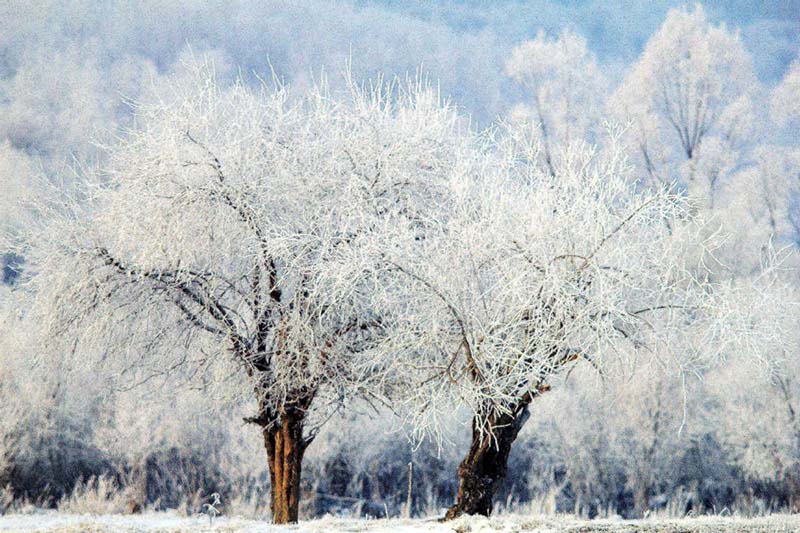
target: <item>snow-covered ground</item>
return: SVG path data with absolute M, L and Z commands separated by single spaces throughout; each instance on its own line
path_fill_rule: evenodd
M 192 532 L 199 531 L 280 533 L 297 532 L 320 533 L 334 532 L 399 533 L 483 533 L 493 532 L 514 533 L 526 531 L 535 532 L 568 532 L 579 533 L 602 532 L 612 533 L 655 532 L 663 533 L 724 532 L 800 532 L 800 515 L 777 515 L 755 518 L 721 517 L 717 516 L 680 519 L 651 519 L 635 521 L 613 520 L 579 520 L 569 517 L 509 515 L 488 519 L 481 517 L 467 517 L 448 523 L 440 523 L 432 519 L 417 519 L 363 520 L 335 518 L 331 517 L 304 522 L 291 526 L 274 526 L 262 521 L 220 517 L 211 525 L 206 517 L 188 517 L 167 513 L 148 513 L 134 516 L 108 515 L 103 516 L 75 515 L 52 512 L 0 516 L 0 531 L 31 531 L 69 533 L 78 532 Z

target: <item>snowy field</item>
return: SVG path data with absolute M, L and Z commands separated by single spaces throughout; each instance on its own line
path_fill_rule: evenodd
M 715 516 L 679 519 L 651 519 L 634 521 L 616 520 L 578 520 L 568 517 L 509 515 L 488 519 L 481 517 L 467 517 L 445 524 L 429 519 L 354 520 L 330 517 L 301 523 L 293 526 L 274 526 L 266 522 L 232 518 L 217 518 L 211 526 L 205 517 L 190 518 L 168 513 L 150 513 L 134 516 L 110 515 L 103 516 L 75 515 L 51 512 L 33 514 L 0 516 L 0 531 L 31 531 L 69 533 L 76 532 L 191 532 L 199 531 L 280 533 L 294 532 L 324 533 L 329 532 L 466 533 L 497 532 L 510 533 L 527 531 L 534 532 L 572 532 L 576 533 L 605 532 L 661 532 L 665 533 L 722 532 L 800 532 L 800 516 L 782 515 L 754 518 L 723 517 Z

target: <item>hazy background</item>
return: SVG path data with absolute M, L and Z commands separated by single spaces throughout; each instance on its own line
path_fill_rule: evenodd
M 92 123 L 114 118 L 120 96 L 137 97 L 152 73 L 169 73 L 189 45 L 196 53 L 217 52 L 219 59 L 244 70 L 267 74 L 270 61 L 279 75 L 300 82 L 321 69 L 336 73 L 350 55 L 357 77 L 373 76 L 379 72 L 404 73 L 422 67 L 476 120 L 483 123 L 506 111 L 517 98 L 513 85 L 502 75 L 503 64 L 513 46 L 542 30 L 554 35 L 566 27 L 583 34 L 613 80 L 619 80 L 624 68 L 638 57 L 648 37 L 659 27 L 669 9 L 686 3 L 662 0 L 490 2 L 358 1 L 224 1 L 184 2 L 153 0 L 138 1 L 4 1 L 0 5 L 0 139 L 7 137 L 13 146 L 31 152 L 52 150 L 54 137 L 86 135 L 86 121 L 76 128 L 73 122 L 87 119 Z M 709 20 L 739 27 L 761 80 L 769 85 L 777 81 L 800 49 L 800 0 L 726 1 L 705 3 Z

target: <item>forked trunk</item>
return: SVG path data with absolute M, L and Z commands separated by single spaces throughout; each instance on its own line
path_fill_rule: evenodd
M 307 444 L 303 436 L 305 412 L 297 410 L 291 410 L 280 415 L 279 423 L 264 428 L 263 432 L 265 445 L 269 464 L 271 487 L 271 510 L 274 524 L 297 523 L 298 515 L 300 496 L 300 484 L 302 460 Z
M 503 414 L 490 417 L 491 432 L 481 431 L 476 419 L 473 419 L 472 439 L 469 452 L 458 468 L 459 486 L 457 501 L 446 513 L 444 520 L 451 520 L 465 514 L 471 515 L 476 514 L 489 516 L 493 507 L 493 496 L 505 477 L 511 447 L 528 416 L 528 401 L 523 401 L 512 414 Z

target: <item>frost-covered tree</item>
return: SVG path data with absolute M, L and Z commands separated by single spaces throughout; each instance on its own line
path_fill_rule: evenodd
M 280 523 L 297 521 L 301 466 L 304 452 L 329 414 L 355 395 L 375 402 L 387 387 L 385 368 L 391 364 L 390 352 L 380 349 L 384 319 L 373 302 L 382 291 L 384 269 L 371 251 L 386 213 L 398 213 L 398 220 L 413 219 L 420 190 L 451 166 L 459 121 L 434 92 L 413 83 L 403 90 L 380 83 L 366 90 L 353 85 L 341 99 L 329 93 L 324 85 L 298 96 L 279 83 L 251 88 L 240 80 L 227 89 L 217 82 L 210 67 L 203 66 L 194 84 L 176 84 L 173 93 L 137 109 L 136 127 L 108 152 L 109 163 L 99 173 L 96 183 L 47 210 L 23 247 L 32 274 L 28 287 L 36 296 L 35 315 L 48 339 L 86 361 L 93 352 L 126 368 L 118 377 L 128 386 L 160 375 L 168 379 L 172 368 L 213 369 L 215 379 L 205 380 L 205 387 L 230 387 L 257 400 L 258 412 L 248 420 L 261 426 L 270 469 L 273 521 Z
M 536 165 L 537 140 L 511 131 L 490 141 L 491 150 L 472 171 L 454 174 L 448 200 L 437 213 L 439 223 L 434 232 L 421 232 L 418 225 L 410 225 L 389 242 L 389 259 L 408 278 L 393 297 L 415 311 L 406 315 L 404 329 L 416 333 L 393 338 L 393 352 L 407 355 L 412 413 L 419 428 L 435 428 L 444 410 L 463 404 L 473 411 L 471 447 L 458 470 L 460 485 L 457 503 L 447 512 L 447 517 L 492 512 L 492 497 L 504 476 L 511 447 L 527 418 L 530 403 L 550 387 L 552 378 L 584 360 L 602 373 L 626 372 L 649 347 L 658 361 L 684 369 L 697 363 L 691 342 L 681 339 L 698 336 L 714 345 L 716 311 L 709 301 L 708 288 L 694 275 L 702 245 L 694 240 L 697 229 L 681 196 L 665 189 L 638 190 L 617 135 L 611 135 L 604 151 L 574 148 L 560 156 L 553 175 Z
M 761 252 L 767 250 L 770 240 L 780 246 L 790 243 L 797 243 L 800 234 L 797 215 L 797 199 L 800 192 L 800 151 L 795 148 L 773 144 L 760 144 L 753 150 L 751 164 L 735 173 L 730 181 L 720 188 L 718 205 L 715 210 L 717 219 L 735 238 L 728 241 L 719 255 L 720 259 L 734 272 L 746 276 L 758 271 L 763 258 Z
M 542 165 L 551 173 L 555 172 L 553 159 L 558 153 L 558 147 L 568 145 L 573 142 L 592 140 L 595 134 L 600 133 L 602 105 L 607 92 L 607 83 L 592 53 L 587 47 L 586 38 L 569 31 L 564 31 L 553 41 L 541 31 L 535 39 L 526 41 L 515 47 L 505 65 L 505 73 L 523 87 L 525 101 L 517 105 L 511 112 L 512 120 L 530 122 L 540 140 Z
M 691 399 L 688 408 L 690 416 L 698 400 L 696 390 L 686 391 L 681 373 L 665 373 L 652 358 L 633 370 L 624 380 L 609 376 L 602 382 L 590 366 L 577 367 L 562 379 L 554 378 L 552 391 L 538 399 L 529 420 L 521 432 L 519 445 L 524 445 L 524 439 L 539 438 L 541 447 L 552 449 L 551 467 L 559 473 L 552 480 L 549 490 L 556 490 L 557 511 L 568 512 L 590 517 L 610 513 L 638 519 L 646 512 L 664 507 L 672 492 L 674 480 L 685 473 L 677 471 L 676 462 L 688 442 L 688 435 L 692 428 L 691 420 L 684 421 L 688 410 L 683 408 L 688 393 Z
M 672 183 L 680 171 L 683 183 L 691 195 L 707 205 L 711 202 L 723 167 L 736 157 L 736 143 L 740 142 L 751 126 L 750 97 L 757 85 L 750 58 L 737 33 L 731 32 L 723 25 L 715 26 L 708 22 L 702 7 L 698 5 L 693 10 L 675 9 L 669 12 L 661 28 L 648 42 L 640 58 L 611 99 L 610 106 L 616 117 L 623 123 L 630 123 L 629 141 L 646 174 L 653 183 Z
M 49 499 L 57 500 L 70 492 L 80 477 L 87 478 L 103 474 L 108 468 L 108 461 L 92 441 L 94 428 L 105 415 L 104 406 L 108 392 L 100 373 L 88 366 L 72 370 L 66 360 L 47 357 L 37 336 L 37 328 L 27 318 L 24 311 L 30 303 L 24 293 L 0 284 L 0 418 L 4 421 L 0 428 L 0 485 L 21 501 L 45 502 Z
M 772 120 L 781 127 L 797 123 L 800 123 L 800 98 L 797 97 L 800 93 L 800 59 L 796 59 L 789 67 L 783 79 L 773 91 L 770 106 L 770 112 Z
M 40 160 L 14 148 L 9 141 L 0 142 L 0 205 L 0 231 L 12 234 L 19 232 L 29 220 L 29 214 L 24 207 L 25 202 L 41 192 L 39 173 Z M 12 283 L 18 276 L 22 258 L 0 245 L 0 285 Z
M 130 113 L 122 98 L 135 98 L 156 79 L 156 68 L 151 62 L 126 54 L 109 61 L 98 49 L 97 42 L 83 46 L 75 44 L 28 51 L 27 60 L 9 71 L 14 73 L 0 83 L 0 93 L 3 97 L 0 107 L 0 138 L 7 138 L 15 148 L 44 156 L 54 166 L 58 167 L 76 158 L 82 161 L 89 160 L 100 155 L 91 141 L 106 137 L 116 123 L 127 123 Z
M 8 231 L 17 230 L 24 223 L 26 218 L 23 213 L 22 203 L 35 191 L 36 160 L 23 152 L 14 148 L 9 142 L 0 142 L 0 190 L 4 191 L 0 199 L 0 225 Z
M 740 321 L 749 322 L 752 328 L 772 332 L 770 336 L 758 336 L 758 357 L 747 357 L 733 350 L 722 365 L 708 376 L 708 390 L 716 408 L 709 413 L 714 428 L 746 478 L 758 484 L 773 483 L 768 498 L 770 507 L 797 509 L 800 504 L 798 499 L 800 459 L 800 370 L 797 354 L 800 349 L 800 337 L 798 333 L 798 293 L 794 279 L 796 272 L 772 268 L 754 278 L 733 280 L 725 289 L 726 297 L 740 302 Z

